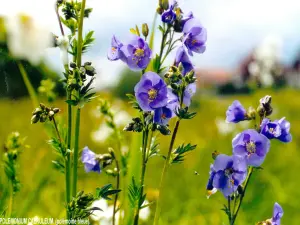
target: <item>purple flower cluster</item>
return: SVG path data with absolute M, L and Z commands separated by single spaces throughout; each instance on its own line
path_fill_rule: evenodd
M 192 57 L 193 53 L 191 52 L 203 53 L 206 49 L 207 31 L 199 21 L 194 17 L 192 12 L 190 12 L 186 15 L 181 14 L 181 10 L 178 6 L 177 2 L 175 0 L 169 7 L 169 8 L 162 13 L 161 18 L 162 22 L 173 26 L 175 31 L 179 32 L 183 32 L 183 43 L 188 50 L 188 52 Z
M 165 125 L 168 123 L 169 119 L 175 116 L 175 110 L 179 107 L 179 103 L 178 98 L 175 94 L 173 94 L 171 89 L 169 89 L 163 79 L 157 74 L 153 72 L 146 72 L 141 79 L 136 85 L 134 89 L 136 98 L 140 106 L 143 111 L 154 111 L 154 122 L 161 125 Z
M 111 47 L 108 52 L 107 58 L 112 61 L 120 60 L 126 63 L 131 70 L 136 70 L 136 71 L 145 69 L 148 65 L 151 59 L 152 52 L 147 43 L 144 39 L 136 35 L 132 35 L 132 36 L 129 42 L 125 44 L 121 43 L 114 35 L 112 38 Z
M 279 120 L 272 121 L 265 117 L 267 111 L 271 112 L 270 97 L 268 95 L 268 102 L 261 104 L 257 111 L 250 110 L 249 117 L 246 110 L 238 100 L 234 101 L 229 107 L 226 113 L 226 121 L 228 122 L 237 123 L 244 120 L 255 119 L 256 115 L 260 115 L 262 119 L 259 129 L 248 129 L 236 135 L 232 141 L 232 148 L 233 156 L 229 157 L 224 155 L 218 155 L 210 170 L 210 175 L 207 187 L 208 192 L 215 188 L 221 191 L 226 197 L 232 194 L 236 189 L 245 179 L 245 174 L 247 174 L 247 166 L 260 167 L 264 161 L 270 149 L 270 139 L 277 139 L 283 142 L 289 142 L 293 139 L 290 133 L 290 123 L 283 118 Z M 228 162 L 234 162 L 237 158 L 239 161 L 239 165 L 246 165 L 245 170 L 233 168 L 234 163 L 229 164 Z M 240 171 L 239 176 L 234 176 L 235 171 Z M 232 168 L 231 171 L 230 176 L 228 176 L 228 168 Z M 228 179 L 231 179 L 231 182 L 228 186 Z M 216 176 L 218 172 L 221 176 Z M 221 181 L 217 183 L 216 179 Z M 227 173 L 227 177 L 223 175 Z M 222 179 L 218 178 L 222 177 Z

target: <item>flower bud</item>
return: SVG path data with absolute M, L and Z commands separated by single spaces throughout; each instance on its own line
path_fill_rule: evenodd
M 42 112 L 42 109 L 38 107 L 38 108 L 35 109 L 32 114 L 34 115 L 39 114 Z
M 71 61 L 70 66 L 71 68 L 75 69 L 77 67 L 76 63 L 72 62 Z
M 159 6 L 156 10 L 156 11 L 159 15 L 163 15 L 161 14 L 165 11 L 160 7 Z
M 170 129 L 166 126 L 164 126 L 158 125 L 157 128 L 160 132 L 162 135 L 170 135 L 171 133 Z
M 251 106 L 248 110 L 247 115 L 246 115 L 248 119 L 255 119 L 256 117 L 256 110 L 252 107 Z
M 49 117 L 51 118 L 55 115 L 54 111 L 51 110 L 49 113 Z
M 164 10 L 168 10 L 169 8 L 169 1 L 167 0 L 162 0 L 162 7 Z
M 84 67 L 86 71 L 86 74 L 90 76 L 94 76 L 96 73 L 96 71 L 94 67 L 90 65 L 85 65 Z
M 38 122 L 40 118 L 39 117 L 38 115 L 33 115 L 31 119 L 31 123 L 34 124 Z
M 126 125 L 123 129 L 123 131 L 133 131 L 134 124 L 132 123 L 130 123 Z
M 113 148 L 108 148 L 108 150 L 113 160 L 114 158 L 115 160 L 115 154 Z
M 40 103 L 40 108 L 43 110 L 45 110 L 46 106 L 42 103 Z
M 215 150 L 212 154 L 212 158 L 215 160 L 216 159 L 219 154 L 220 156 L 220 153 L 219 152 Z
M 42 122 L 42 123 L 46 121 L 47 119 L 47 115 L 43 114 L 40 118 L 40 122 Z
M 52 109 L 55 114 L 61 111 L 60 110 L 59 108 L 58 108 L 54 108 Z
M 143 23 L 145 24 L 142 24 L 142 33 L 146 39 L 146 37 L 147 37 L 149 33 L 149 29 L 147 23 Z
M 85 61 L 84 66 L 88 66 L 92 65 L 92 62 L 86 62 Z

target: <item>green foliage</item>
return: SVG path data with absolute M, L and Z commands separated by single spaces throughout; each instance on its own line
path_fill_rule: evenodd
M 102 198 L 108 200 L 112 200 L 111 197 L 111 195 L 114 195 L 120 192 L 122 190 L 116 189 L 112 189 L 112 184 L 108 184 L 100 188 L 97 188 L 96 191 L 96 198 Z
M 72 199 L 67 208 L 67 209 L 70 214 L 70 218 L 76 220 L 81 219 L 85 219 L 89 217 L 95 210 L 101 210 L 100 208 L 94 207 L 90 207 L 93 202 L 95 199 L 93 195 L 89 193 L 90 194 L 86 194 L 82 191 L 79 191 L 76 196 L 72 198 Z
M 3 156 L 4 170 L 6 175 L 8 179 L 11 183 L 13 188 L 13 195 L 20 190 L 20 182 L 17 173 L 17 161 L 21 152 L 23 152 L 24 148 L 26 148 L 26 145 L 24 144 L 25 138 L 21 138 L 19 133 L 18 132 L 14 132 L 9 135 L 5 144 L 4 147 L 5 152 Z
M 190 143 L 186 145 L 183 144 L 177 148 L 172 152 L 171 163 L 171 164 L 180 163 L 184 161 L 184 158 L 187 152 L 193 151 L 196 147 L 196 145 L 191 145 Z
M 146 198 L 146 194 L 145 193 L 142 197 L 141 195 L 143 188 L 143 187 L 138 185 L 136 182 L 134 177 L 132 177 L 131 183 L 128 188 L 128 196 L 130 203 L 131 207 L 134 208 L 141 208 Z

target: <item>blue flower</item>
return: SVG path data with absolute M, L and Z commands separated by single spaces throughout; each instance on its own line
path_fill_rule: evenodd
M 167 96 L 168 100 L 167 101 L 167 105 L 165 106 L 154 110 L 154 122 L 160 125 L 167 125 L 170 119 L 176 116 L 175 112 L 179 107 L 179 105 L 178 96 L 177 96 L 173 93 L 171 89 L 168 89 L 168 93 Z
M 188 55 L 184 49 L 183 45 L 182 47 L 181 45 L 176 52 L 175 65 L 178 67 L 180 63 L 182 64 L 183 68 L 182 75 L 186 75 L 189 72 L 194 69 L 193 65 L 188 56 Z
M 206 30 L 197 19 L 193 18 L 190 18 L 185 24 L 183 29 L 184 37 L 183 42 L 187 48 L 190 55 L 194 55 L 193 54 L 192 52 L 201 53 L 205 52 L 206 48 L 205 44 L 207 40 L 207 32 Z
M 272 221 L 272 225 L 280 225 L 281 219 L 282 218 L 284 213 L 282 207 L 276 202 L 274 205 L 273 214 Z
M 146 72 L 142 77 L 141 79 L 136 85 L 134 89 L 136 98 L 139 104 L 139 105 L 143 111 L 150 111 L 166 106 L 168 102 L 168 91 L 166 83 L 163 81 L 159 75 L 153 72 Z
M 120 58 L 120 48 L 124 45 L 114 36 L 113 35 L 111 43 L 111 47 L 108 52 L 108 56 L 107 54 L 108 59 L 112 61 L 119 60 Z
M 191 102 L 191 98 L 193 97 L 196 92 L 197 87 L 196 83 L 192 83 L 192 84 L 187 85 L 184 91 L 183 102 L 186 106 L 190 106 Z
M 176 18 L 176 14 L 173 10 L 174 6 L 172 5 L 171 5 L 168 10 L 163 13 L 161 17 L 162 21 L 163 22 L 169 24 L 173 23 Z
M 237 190 L 238 186 L 243 183 L 247 175 L 247 165 L 245 159 L 236 155 L 232 156 L 228 156 L 224 154 L 221 154 L 217 156 L 211 169 L 213 171 L 210 176 L 210 180 L 208 183 L 208 188 L 211 189 L 212 187 L 217 189 L 221 191 L 225 197 L 227 197 Z
M 245 109 L 238 100 L 235 100 L 228 108 L 228 110 L 226 112 L 226 121 L 228 122 L 237 123 L 246 119 L 246 111 Z
M 81 160 L 84 165 L 85 169 L 86 172 L 90 172 L 92 171 L 100 173 L 101 172 L 100 168 L 100 164 L 99 160 L 96 159 L 96 154 L 87 147 L 85 147 L 82 152 L 82 155 Z
M 136 35 L 132 35 L 132 37 L 128 44 L 124 45 L 120 48 L 120 56 L 121 60 L 125 62 L 131 70 L 141 70 L 145 69 L 148 65 L 151 59 L 152 52 L 148 45 L 143 38 L 140 37 Z
M 177 32 L 182 32 L 183 30 L 183 28 L 186 22 L 191 19 L 194 18 L 193 14 L 194 13 L 190 12 L 189 13 L 179 20 L 176 20 L 174 26 L 174 30 Z
M 261 128 L 261 133 L 270 139 L 274 139 L 274 138 L 286 143 L 289 142 L 291 142 L 292 138 L 291 134 L 290 133 L 290 122 L 286 121 L 285 118 L 279 119 L 281 120 L 276 120 L 272 122 L 268 119 L 266 118 L 262 121 Z
M 248 129 L 239 134 L 232 140 L 233 152 L 234 155 L 237 155 L 246 159 L 248 165 L 259 167 L 262 164 L 270 148 L 270 140 L 265 136 L 257 132 L 256 130 L 252 129 Z

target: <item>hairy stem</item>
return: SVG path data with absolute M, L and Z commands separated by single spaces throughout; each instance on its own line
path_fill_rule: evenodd
M 13 206 L 14 198 L 13 183 L 11 182 L 10 181 L 11 185 L 11 191 L 9 201 L 8 208 L 8 212 L 7 213 L 9 219 L 10 217 L 11 219 L 12 215 Z
M 53 121 L 56 132 L 59 139 L 61 146 L 62 144 L 62 140 L 59 132 L 55 118 L 53 117 L 52 121 Z
M 22 76 L 24 82 L 27 89 L 33 105 L 33 107 L 39 106 L 38 99 L 37 95 L 30 81 L 27 73 L 23 65 L 19 60 L 17 63 L 17 65 Z
M 253 167 L 250 167 L 248 176 L 246 181 L 245 186 L 241 195 L 240 200 L 238 204 L 237 209 L 233 214 L 232 218 L 231 223 L 230 225 L 234 225 L 236 219 L 239 212 L 240 208 L 242 204 L 243 199 L 245 195 L 247 187 L 249 183 L 251 176 L 253 172 Z
M 154 221 L 154 225 L 158 225 L 159 223 L 159 219 L 161 211 L 161 202 L 163 194 L 165 182 L 166 175 L 169 167 L 170 165 L 170 160 L 172 151 L 175 141 L 178 130 L 180 123 L 180 119 L 178 119 L 175 126 L 172 136 L 167 157 L 165 161 L 161 177 L 159 188 L 158 197 L 156 205 L 156 209 Z
M 227 197 L 228 202 L 228 206 L 229 216 L 228 214 L 229 223 L 231 224 L 232 217 L 231 210 L 231 203 L 230 196 Z
M 78 32 L 77 43 L 78 41 L 77 50 L 77 66 L 79 69 L 81 65 L 82 53 L 82 44 L 83 40 L 82 36 L 83 30 L 83 25 L 84 15 L 86 0 L 82 0 L 81 7 L 80 16 L 78 26 Z
M 170 30 L 170 27 L 168 26 L 167 30 L 163 33 L 162 38 L 160 50 L 159 59 L 159 64 L 158 68 L 156 72 L 159 73 L 160 69 L 162 65 L 162 58 L 165 46 L 166 39 Z
M 115 157 L 115 162 L 117 171 L 116 182 L 116 189 L 119 190 L 120 186 L 120 168 L 119 163 L 117 157 Z M 113 225 L 117 224 L 115 222 L 115 218 L 117 210 L 118 192 L 117 194 L 116 192 L 115 196 L 113 208 L 113 216 L 112 223 Z
M 148 126 L 144 132 L 143 130 L 143 141 L 142 158 L 142 168 L 140 181 L 141 191 L 139 200 L 137 208 L 135 212 L 134 219 L 134 225 L 138 225 L 139 217 L 140 206 L 140 202 L 144 194 L 144 181 L 146 169 L 147 162 L 146 161 L 146 155 L 148 139 L 149 132 L 148 128 Z
M 77 174 L 78 164 L 79 146 L 80 128 L 80 120 L 81 110 L 82 109 L 78 108 L 76 114 L 75 132 L 75 139 L 74 148 L 73 165 L 73 174 L 72 191 L 72 196 L 75 197 L 77 192 Z

